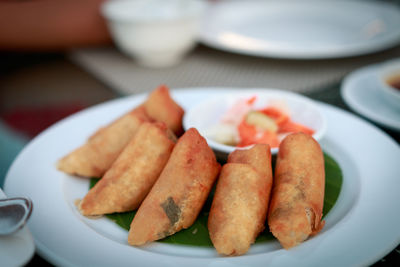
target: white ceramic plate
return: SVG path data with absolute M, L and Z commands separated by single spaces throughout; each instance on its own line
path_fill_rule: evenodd
M 381 64 L 375 64 L 373 65 L 367 66 L 352 72 L 345 78 L 342 84 L 341 93 L 342 97 L 349 107 L 358 113 L 378 124 L 389 129 L 400 131 L 400 107 L 396 109 L 393 105 L 387 102 L 382 92 L 379 88 L 379 83 L 377 75 Z
M 329 0 L 324 1 L 316 0 L 310 0 L 260 1 L 252 0 L 250 1 L 222 1 L 212 6 L 205 16 L 201 30 L 200 40 L 205 44 L 218 49 L 249 55 L 278 58 L 309 59 L 345 57 L 365 54 L 382 50 L 397 44 L 400 40 L 400 8 L 381 1 Z
M 396 212 L 400 201 L 400 178 L 398 180 L 400 151 L 399 145 L 377 128 L 348 113 L 324 104 L 319 104 L 328 124 L 327 132 L 321 142 L 323 149 L 337 160 L 341 167 L 344 175 L 342 190 L 336 204 L 326 217 L 326 225 L 319 234 L 289 251 L 283 250 L 277 241 L 254 245 L 246 255 L 238 257 L 219 257 L 213 248 L 201 248 L 160 243 L 155 243 L 142 247 L 132 247 L 127 244 L 127 233 L 105 218 L 95 220 L 82 217 L 77 211 L 74 205 L 75 199 L 83 197 L 88 189 L 88 180 L 66 175 L 56 170 L 55 163 L 61 157 L 83 143 L 97 128 L 109 122 L 143 101 L 145 96 L 140 95 L 115 100 L 87 109 L 59 122 L 42 133 L 27 145 L 11 166 L 5 182 L 5 189 L 9 196 L 27 195 L 34 201 L 35 209 L 28 224 L 33 235 L 40 254 L 57 266 L 203 266 L 361 266 L 371 264 L 390 252 L 400 241 L 400 213 Z M 174 98 L 186 109 L 212 95 L 222 95 L 236 90 L 216 88 L 203 88 L 198 90 L 192 89 L 180 90 L 173 93 Z
M 32 257 L 34 253 L 35 249 L 34 241 L 32 236 L 27 226 L 25 226 L 17 232 L 11 235 L 4 236 L 0 236 L 0 266 L 22 266 L 26 264 Z M 0 188 L 0 199 L 6 198 L 6 196 Z

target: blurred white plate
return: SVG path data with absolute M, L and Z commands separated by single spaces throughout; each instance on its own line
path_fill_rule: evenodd
M 379 51 L 395 45 L 400 42 L 400 7 L 380 1 L 330 0 L 322 1 L 318 0 L 252 1 L 222 1 L 212 6 L 206 13 L 201 31 L 201 41 L 205 44 L 218 49 L 249 55 L 279 58 L 307 59 L 330 58 L 353 56 Z
M 397 109 L 387 102 L 382 92 L 378 87 L 379 83 L 377 75 L 379 68 L 382 64 L 376 64 L 367 66 L 354 71 L 347 76 L 342 83 L 341 92 L 342 97 L 348 106 L 356 112 L 376 123 L 382 126 L 396 131 L 400 131 L 400 108 Z
M 26 264 L 32 257 L 34 253 L 35 249 L 34 242 L 31 234 L 26 225 L 17 232 L 11 235 L 4 236 L 0 236 L 0 266 L 22 266 Z M 0 199 L 6 198 L 6 196 L 0 187 Z M 14 195 L 17 196 L 22 196 L 20 195 Z M 8 196 L 12 196 L 11 194 Z
M 326 224 L 320 233 L 297 247 L 286 251 L 275 241 L 253 245 L 246 255 L 238 257 L 219 257 L 214 248 L 205 248 L 159 243 L 155 242 L 144 247 L 132 247 L 127 244 L 127 231 L 123 230 L 106 218 L 96 219 L 87 219 L 80 215 L 74 204 L 75 200 L 82 197 L 88 192 L 89 180 L 67 175 L 56 170 L 55 164 L 59 158 L 83 143 L 95 130 L 141 103 L 145 99 L 144 94 L 118 99 L 96 106 L 75 114 L 59 122 L 42 133 L 26 146 L 13 163 L 5 180 L 5 191 L 10 195 L 27 195 L 35 202 L 35 208 L 28 223 L 40 254 L 56 266 L 192 266 L 363 266 L 371 264 L 390 252 L 400 241 L 400 215 L 398 211 L 400 181 L 398 177 L 400 166 L 398 162 L 400 151 L 400 146 L 377 128 L 351 114 L 325 104 L 319 105 L 327 121 L 328 129 L 320 144 L 325 151 L 337 160 L 343 171 L 343 181 L 342 190 L 336 204 L 326 217 Z M 216 88 L 193 88 L 176 91 L 172 95 L 186 110 L 197 103 L 210 97 L 237 92 L 237 90 Z

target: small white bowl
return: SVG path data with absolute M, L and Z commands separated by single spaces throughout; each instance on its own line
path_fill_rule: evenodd
M 200 103 L 186 111 L 183 120 L 183 125 L 186 130 L 192 127 L 196 128 L 206 139 L 209 145 L 214 151 L 217 157 L 222 160 L 226 160 L 228 155 L 236 149 L 245 149 L 249 147 L 240 148 L 219 143 L 214 140 L 207 135 L 208 130 L 214 125 L 218 124 L 221 120 L 221 118 L 232 105 L 239 99 L 247 99 L 253 96 L 257 96 L 257 99 L 253 106 L 255 108 L 263 108 L 269 105 L 270 102 L 281 102 L 285 103 L 292 121 L 299 123 L 314 130 L 313 138 L 318 141 L 322 138 L 326 131 L 326 120 L 313 100 L 301 95 L 294 93 L 277 89 L 256 89 L 254 90 L 238 91 L 238 92 L 214 97 Z M 278 148 L 272 148 L 270 153 L 275 154 L 278 152 Z
M 383 96 L 387 103 L 391 105 L 392 107 L 400 110 L 400 89 L 397 89 L 390 85 L 392 82 L 397 81 L 397 83 L 400 83 L 400 58 L 392 60 L 383 63 L 378 72 L 378 76 L 379 88 L 381 91 Z
M 149 67 L 165 67 L 174 65 L 180 62 L 183 56 L 188 52 L 196 45 L 198 34 L 199 21 L 205 6 L 204 2 L 197 0 L 113 0 L 103 3 L 101 8 L 102 14 L 107 20 L 108 26 L 112 36 L 116 44 L 123 52 L 137 60 L 139 64 Z

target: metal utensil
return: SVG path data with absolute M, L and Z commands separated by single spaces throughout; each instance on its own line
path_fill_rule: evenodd
M 0 199 L 0 235 L 8 235 L 13 233 L 23 227 L 29 218 L 32 212 L 33 205 L 31 200 L 27 198 L 21 197 L 17 197 L 15 198 L 10 198 Z

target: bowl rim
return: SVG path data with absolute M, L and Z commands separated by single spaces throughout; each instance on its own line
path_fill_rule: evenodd
M 199 0 L 184 0 L 185 3 L 190 5 L 190 12 L 180 13 L 178 15 L 163 17 L 164 16 L 154 17 L 151 16 L 147 17 L 143 16 L 137 17 L 133 14 L 129 16 L 119 14 L 114 10 L 121 8 L 131 8 L 138 4 L 147 2 L 149 1 L 143 0 L 106 0 L 100 7 L 100 12 L 104 18 L 110 21 L 115 22 L 130 22 L 151 24 L 162 23 L 174 22 L 194 19 L 200 17 L 205 8 L 207 4 L 203 1 Z
M 236 92 L 230 91 L 226 93 L 222 93 L 215 96 L 211 97 L 204 101 L 198 103 L 189 109 L 185 111 L 183 119 L 183 126 L 184 130 L 194 127 L 190 120 L 195 111 L 204 105 L 212 101 L 215 101 L 222 98 L 230 97 L 239 98 L 254 95 L 265 94 L 263 95 L 279 98 L 290 98 L 296 101 L 300 101 L 306 104 L 310 108 L 316 111 L 321 122 L 320 128 L 316 130 L 312 137 L 318 142 L 322 139 L 326 132 L 327 128 L 327 124 L 326 119 L 320 108 L 318 106 L 315 100 L 301 94 L 295 92 L 282 89 L 272 88 L 254 88 L 244 89 L 245 88 L 237 90 Z M 237 149 L 241 150 L 250 148 L 255 145 L 251 145 L 244 147 L 239 147 L 231 146 L 219 143 L 210 138 L 206 136 L 203 136 L 206 140 L 210 147 L 220 153 L 230 153 Z M 274 155 L 278 153 L 279 149 L 280 148 L 276 147 L 271 149 L 271 154 Z M 201 134 L 201 129 L 198 129 Z

